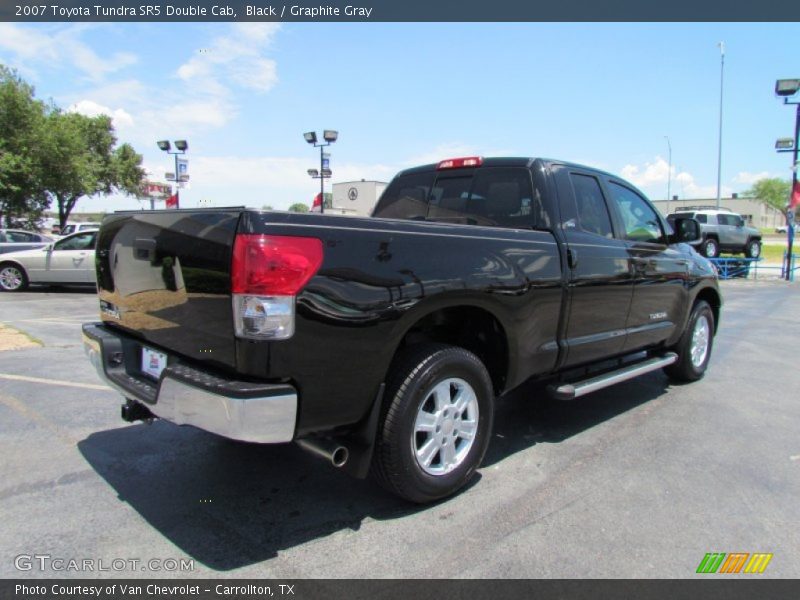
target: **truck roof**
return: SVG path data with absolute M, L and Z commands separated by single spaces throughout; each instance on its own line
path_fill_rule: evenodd
M 523 167 L 530 168 L 536 161 L 540 161 L 546 165 L 557 164 L 589 170 L 606 175 L 610 177 L 618 177 L 618 176 L 594 167 L 563 160 L 539 157 L 483 157 L 482 167 Z M 408 168 L 398 172 L 397 176 L 414 173 L 435 171 L 439 163 L 429 164 Z

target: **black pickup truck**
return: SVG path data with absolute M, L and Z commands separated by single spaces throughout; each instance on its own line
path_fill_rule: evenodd
M 461 489 L 478 469 L 491 438 L 494 399 L 534 377 L 556 398 L 567 400 L 659 368 L 678 381 L 698 380 L 707 369 L 722 301 L 713 266 L 688 244 L 700 235 L 697 222 L 689 218 L 666 222 L 640 192 L 619 177 L 580 165 L 546 159 L 468 157 L 405 170 L 394 178 L 369 218 L 269 212 L 240 208 L 115 213 L 104 219 L 97 240 L 96 260 L 101 322 L 83 325 L 84 347 L 101 376 L 127 399 L 121 414 L 128 421 L 162 418 L 234 439 L 260 443 L 295 442 L 356 476 L 371 474 L 388 490 L 415 502 L 429 502 Z

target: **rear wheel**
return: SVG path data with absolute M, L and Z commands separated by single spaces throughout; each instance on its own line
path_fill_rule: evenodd
M 708 303 L 704 301 L 698 301 L 694 306 L 685 330 L 675 349 L 678 354 L 678 360 L 664 369 L 666 374 L 677 381 L 689 382 L 698 380 L 704 376 L 709 362 L 713 345 L 714 329 L 714 314 Z
M 745 253 L 748 258 L 758 258 L 761 253 L 761 244 L 760 240 L 750 240 L 746 245 L 745 249 Z
M 719 254 L 719 245 L 716 239 L 712 238 L 707 238 L 702 245 L 702 254 L 709 258 L 716 258 Z
M 490 377 L 483 363 L 473 354 L 461 348 L 435 344 L 413 348 L 395 363 L 387 390 L 387 405 L 376 441 L 372 472 L 377 481 L 390 492 L 413 502 L 426 503 L 451 495 L 467 484 L 482 461 L 489 443 L 493 421 L 493 391 Z
M 23 268 L 15 264 L 9 263 L 0 265 L 0 289 L 7 291 L 21 291 L 27 288 L 28 284 L 28 278 Z

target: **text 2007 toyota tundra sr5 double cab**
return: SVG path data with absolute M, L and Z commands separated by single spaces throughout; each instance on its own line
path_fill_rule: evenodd
M 551 395 L 567 400 L 659 368 L 680 381 L 698 380 L 707 369 L 722 304 L 714 268 L 688 244 L 700 235 L 697 222 L 689 218 L 666 222 L 640 192 L 616 176 L 574 164 L 546 159 L 468 157 L 405 170 L 393 178 L 370 218 L 267 212 L 240 208 L 116 213 L 105 218 L 96 241 L 97 278 L 102 322 L 83 325 L 85 348 L 103 378 L 127 398 L 121 414 L 129 421 L 158 417 L 238 440 L 262 443 L 295 442 L 359 477 L 370 473 L 390 491 L 414 502 L 430 502 L 463 488 L 480 465 L 492 433 L 494 399 L 532 378 L 548 381 Z

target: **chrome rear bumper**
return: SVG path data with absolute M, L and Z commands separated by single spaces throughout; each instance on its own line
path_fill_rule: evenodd
M 169 355 L 167 364 L 158 381 L 143 374 L 138 368 L 142 345 L 138 340 L 110 329 L 99 323 L 83 324 L 84 350 L 101 378 L 125 397 L 139 402 L 156 416 L 180 425 L 190 425 L 235 440 L 263 443 L 280 443 L 293 441 L 294 436 L 298 402 L 296 390 L 288 384 L 265 384 L 226 379 L 195 368 L 184 363 L 177 357 Z

